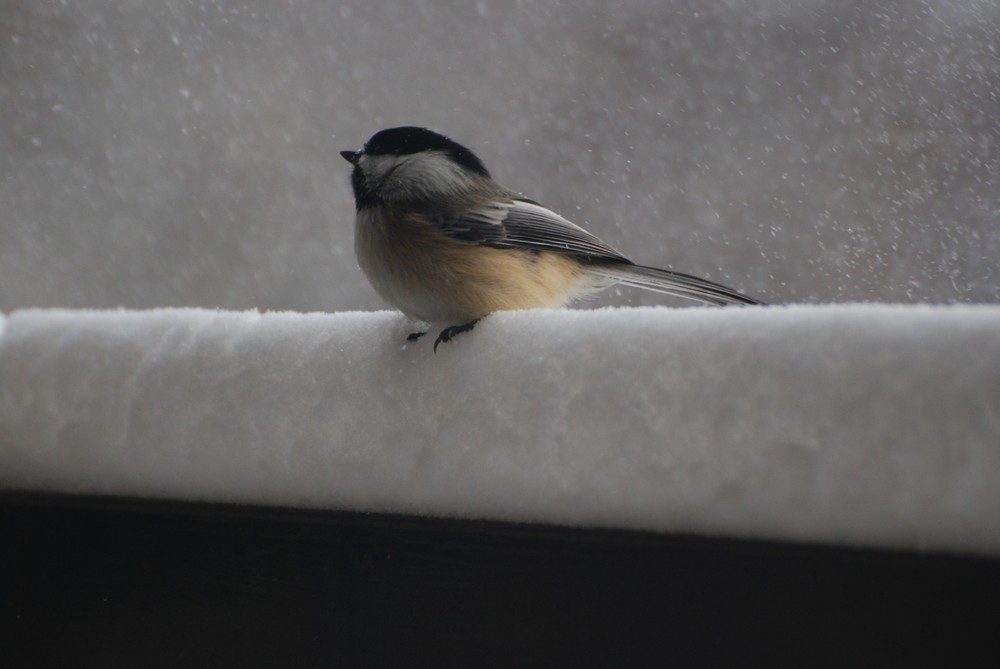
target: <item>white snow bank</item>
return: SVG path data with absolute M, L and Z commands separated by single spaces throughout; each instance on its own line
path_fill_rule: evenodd
M 0 488 L 132 495 L 487 518 L 902 547 L 1000 553 L 1000 307 L 797 306 L 760 308 L 537 311 L 496 314 L 432 354 L 430 337 L 405 345 L 409 324 L 396 313 L 293 314 L 169 309 L 142 312 L 18 311 L 8 316 L 0 338 Z

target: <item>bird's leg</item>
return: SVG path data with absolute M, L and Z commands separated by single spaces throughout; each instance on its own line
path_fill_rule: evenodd
M 477 319 L 462 325 L 451 326 L 445 329 L 440 333 L 435 342 L 433 348 L 435 353 L 439 344 L 443 342 L 448 342 L 455 336 L 462 333 L 470 331 L 473 329 L 480 319 Z

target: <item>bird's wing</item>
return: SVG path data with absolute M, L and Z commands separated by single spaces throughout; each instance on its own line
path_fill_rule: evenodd
M 448 222 L 444 227 L 445 234 L 453 238 L 467 243 L 502 248 L 519 248 L 551 251 L 587 257 L 591 259 L 612 260 L 630 263 L 621 253 L 585 230 L 543 206 L 529 200 L 515 199 L 493 202 L 467 210 Z
M 501 248 L 514 248 L 544 250 L 574 255 L 595 262 L 590 265 L 590 272 L 610 280 L 711 304 L 763 304 L 725 286 L 690 275 L 634 264 L 619 252 L 585 230 L 546 208 L 529 200 L 514 199 L 494 202 L 466 210 L 448 221 L 443 227 L 445 234 L 464 243 Z

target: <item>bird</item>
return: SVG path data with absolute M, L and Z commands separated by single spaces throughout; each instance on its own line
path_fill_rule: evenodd
M 354 247 L 358 264 L 377 293 L 411 319 L 425 323 L 450 324 L 439 333 L 432 349 L 473 328 L 482 318 L 497 311 L 566 306 L 570 302 L 616 284 L 634 286 L 713 305 L 759 305 L 764 303 L 720 284 L 683 273 L 636 264 L 612 246 L 552 210 L 497 183 L 474 151 L 439 133 L 424 127 L 402 126 L 377 131 L 360 149 L 339 152 L 353 167 L 350 179 L 356 206 Z M 417 341 L 427 331 L 410 333 L 408 340 Z

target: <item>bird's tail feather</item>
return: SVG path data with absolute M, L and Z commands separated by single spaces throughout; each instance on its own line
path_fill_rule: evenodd
M 730 304 L 761 305 L 765 303 L 749 297 L 725 286 L 690 275 L 646 266 L 631 264 L 604 264 L 588 268 L 591 273 L 624 284 L 638 287 L 719 306 Z

